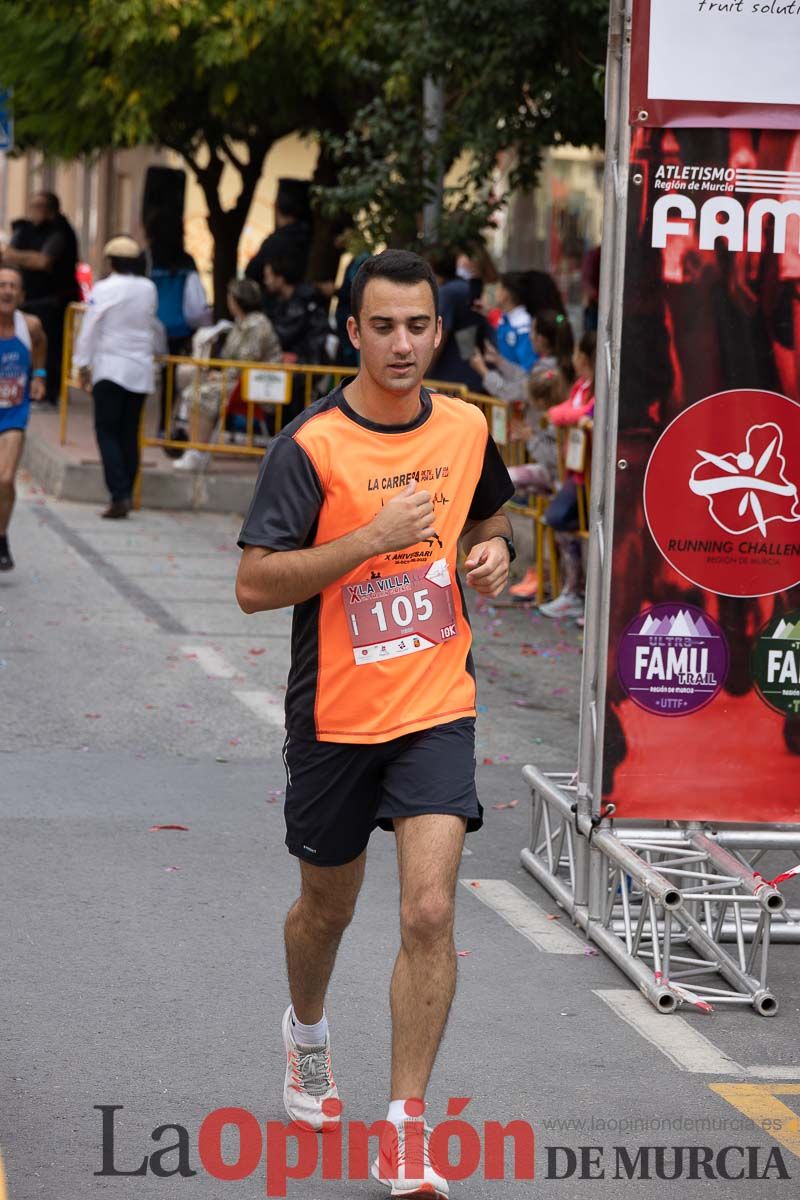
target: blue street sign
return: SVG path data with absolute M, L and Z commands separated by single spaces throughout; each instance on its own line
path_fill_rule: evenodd
M 14 123 L 12 107 L 12 100 L 13 94 L 12 89 L 0 89 L 0 151 L 8 151 L 14 148 Z

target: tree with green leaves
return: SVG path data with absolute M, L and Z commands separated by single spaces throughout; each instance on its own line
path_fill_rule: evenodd
M 206 199 L 210 231 L 213 238 L 215 295 L 224 298 L 226 281 L 235 274 L 237 246 L 268 151 L 276 140 L 294 131 L 330 130 L 344 133 L 357 98 L 343 72 L 343 37 L 358 53 L 367 4 L 324 0 L 80 0 L 5 0 L 0 48 L 0 80 L 14 88 L 16 130 L 19 148 L 39 148 L 49 156 L 70 159 L 108 148 L 156 143 L 180 154 L 194 173 Z M 219 187 L 227 165 L 239 175 L 239 195 L 231 208 L 223 208 Z M 322 184 L 332 179 L 330 160 L 322 154 L 315 182 Z
M 0 52 L 0 82 L 13 87 L 18 144 L 65 160 L 112 147 L 157 144 L 180 153 L 196 176 L 206 200 L 214 246 L 214 283 L 218 301 L 235 269 L 237 246 L 269 148 L 291 131 L 320 136 L 321 148 L 314 181 L 319 214 L 311 268 L 317 278 L 329 277 L 335 266 L 325 221 L 342 212 L 356 214 L 368 244 L 418 244 L 420 210 L 436 193 L 443 170 L 462 163 L 461 179 L 445 188 L 441 236 L 462 242 L 484 227 L 494 202 L 488 192 L 499 154 L 511 156 L 511 186 L 534 184 L 545 147 L 559 142 L 592 143 L 602 136 L 602 98 L 598 89 L 604 55 L 607 0 L 480 0 L 418 0 L 403 7 L 387 0 L 4 0 Z M 440 84 L 445 102 L 441 127 L 425 128 L 422 99 L 425 78 Z M 219 188 L 226 165 L 239 175 L 239 193 L 232 207 L 224 209 Z
M 420 212 L 437 195 L 443 173 L 451 173 L 443 194 L 439 238 L 457 244 L 479 237 L 497 203 L 490 187 L 500 156 L 510 163 L 508 186 L 530 188 L 536 183 L 545 149 L 558 144 L 599 144 L 603 138 L 603 87 L 608 14 L 608 0 L 484 0 L 468 5 L 461 0 L 423 0 L 404 7 L 380 2 L 372 9 L 373 35 L 387 63 L 379 88 L 358 112 L 344 137 L 334 134 L 326 139 L 341 166 L 338 185 L 326 192 L 325 203 L 361 213 L 364 230 L 370 243 L 415 244 L 421 235 Z M 443 121 L 433 130 L 426 123 L 423 106 L 424 80 L 431 80 L 443 91 Z

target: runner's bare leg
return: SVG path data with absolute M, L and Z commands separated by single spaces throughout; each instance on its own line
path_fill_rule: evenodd
M 401 946 L 391 983 L 392 1038 L 392 1075 L 391 1096 L 392 1100 L 424 1097 L 455 992 L 457 962 L 453 939 L 455 892 L 467 821 L 460 817 L 426 813 L 418 817 L 395 820 L 401 891 Z
M 340 867 L 317 867 L 301 861 L 301 895 L 289 912 L 285 924 L 285 944 L 290 993 L 295 1015 L 302 1024 L 314 1025 L 322 1019 L 325 996 L 342 936 L 352 918 L 364 875 L 366 856 L 366 850 L 355 861 Z
M 15 499 L 15 478 L 24 443 L 24 432 L 20 430 L 8 430 L 0 435 L 0 536 L 6 536 Z

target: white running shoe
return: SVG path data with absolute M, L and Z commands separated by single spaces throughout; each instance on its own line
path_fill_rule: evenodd
M 189 449 L 183 453 L 181 457 L 174 462 L 174 469 L 182 471 L 201 472 L 207 470 L 211 460 L 211 454 L 194 449 Z
M 538 610 L 540 614 L 550 618 L 570 618 L 584 615 L 585 602 L 583 598 L 574 593 L 565 591 L 553 600 L 540 606 Z
M 284 1107 L 290 1119 L 320 1132 L 323 1122 L 334 1123 L 340 1119 L 334 1116 L 327 1116 L 321 1108 L 324 1101 L 338 1099 L 338 1092 L 332 1075 L 329 1034 L 324 1045 L 308 1047 L 298 1045 L 294 1040 L 291 1024 L 292 1006 L 290 1005 L 283 1017 L 282 1030 L 287 1059 L 284 1092 Z
M 437 1172 L 430 1159 L 429 1144 L 432 1129 L 425 1124 L 422 1156 L 423 1178 L 407 1178 L 405 1126 L 417 1123 L 406 1120 L 402 1129 L 397 1130 L 397 1140 L 388 1133 L 382 1140 L 378 1156 L 372 1167 L 372 1176 L 389 1189 L 391 1197 L 418 1198 L 428 1200 L 449 1200 L 449 1183 Z

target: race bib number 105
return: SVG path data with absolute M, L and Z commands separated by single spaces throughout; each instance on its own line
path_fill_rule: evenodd
M 342 598 L 356 665 L 380 662 L 431 649 L 458 636 L 452 584 L 446 559 L 439 559 L 425 570 L 408 571 L 384 578 L 375 578 L 343 586 Z

